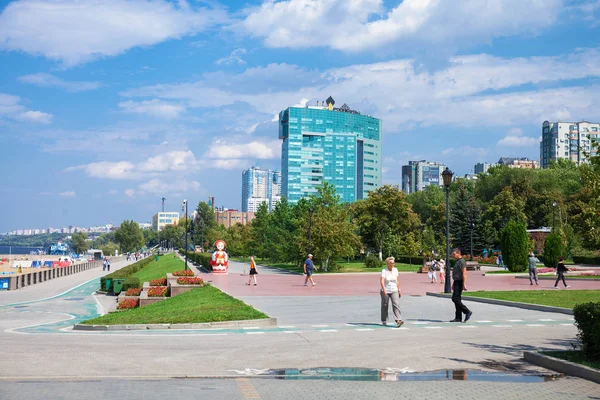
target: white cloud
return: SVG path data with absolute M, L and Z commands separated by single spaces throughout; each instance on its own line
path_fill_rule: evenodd
M 135 194 L 135 190 L 131 189 L 126 189 L 124 192 L 125 195 L 129 197 L 133 197 Z
M 538 30 L 552 26 L 563 7 L 563 0 L 490 0 L 468 1 L 418 0 L 405 0 L 392 9 L 385 8 L 382 0 L 291 0 L 287 1 L 265 1 L 259 6 L 248 10 L 249 14 L 239 27 L 254 36 L 262 38 L 268 47 L 308 48 L 324 46 L 344 51 L 359 51 L 378 48 L 387 45 L 397 44 L 414 48 L 423 43 L 456 46 L 489 43 L 493 38 L 525 33 L 535 34 Z M 290 21 L 303 21 L 298 24 Z
M 50 74 L 44 73 L 37 73 L 22 76 L 17 79 L 21 82 L 31 84 L 42 87 L 53 87 L 65 90 L 69 92 L 77 92 L 93 90 L 97 89 L 102 86 L 99 82 L 73 81 L 67 81 Z
M 541 137 L 536 138 L 521 136 L 508 135 L 503 138 L 496 143 L 500 146 L 511 147 L 522 147 L 535 146 L 539 146 L 541 141 Z
M 192 152 L 188 151 L 172 151 L 150 157 L 143 161 L 135 164 L 130 161 L 121 161 L 113 162 L 105 161 L 70 167 L 65 170 L 69 172 L 83 170 L 88 176 L 97 178 L 121 180 L 133 180 L 170 172 L 192 172 L 197 168 L 198 162 Z
M 22 104 L 22 100 L 20 97 L 2 93 L 0 93 L 0 123 L 2 123 L 2 117 L 21 121 L 48 124 L 52 121 L 52 114 L 37 111 L 29 110 Z
M 181 180 L 173 182 L 169 180 L 157 179 L 153 179 L 140 185 L 139 186 L 139 190 L 145 193 L 155 194 L 176 193 L 183 193 L 192 191 L 195 192 L 199 191 L 201 187 L 200 183 L 196 181 L 191 181 Z
M 119 105 L 125 112 L 130 113 L 143 114 L 166 119 L 173 119 L 177 118 L 185 111 L 185 107 L 181 105 L 168 103 L 157 99 L 139 102 L 129 101 L 119 103 Z
M 164 0 L 132 0 L 128 1 L 112 0 L 17 0 L 8 4 L 0 15 L 0 49 L 12 51 L 21 51 L 59 61 L 69 67 L 103 57 L 119 55 L 134 47 L 149 46 L 171 39 L 176 39 L 195 34 L 227 19 L 223 10 L 194 7 L 185 0 L 171 2 Z
M 217 159 L 239 159 L 243 158 L 250 159 L 274 159 L 280 156 L 281 141 L 277 140 L 273 140 L 268 142 L 253 141 L 248 143 L 232 143 L 222 139 L 218 139 L 210 146 L 205 155 L 210 158 Z
M 68 197 L 68 198 L 77 196 L 76 195 L 76 192 L 72 191 L 67 191 L 59 193 L 59 196 L 64 197 Z
M 19 114 L 16 118 L 23 121 L 38 123 L 43 124 L 47 124 L 51 123 L 53 118 L 52 114 L 36 111 L 29 110 Z
M 236 64 L 241 65 L 246 63 L 242 58 L 242 56 L 246 54 L 248 52 L 243 48 L 239 48 L 231 52 L 231 54 L 227 57 L 219 59 L 215 62 L 218 65 L 223 65 L 223 64 L 227 65 Z
M 584 49 L 562 56 L 519 58 L 502 58 L 484 54 L 454 57 L 445 69 L 433 72 L 421 69 L 414 60 L 395 60 L 377 63 L 356 65 L 323 71 L 308 71 L 297 66 L 275 65 L 248 69 L 242 74 L 217 76 L 213 75 L 197 82 L 178 84 L 164 84 L 133 89 L 121 94 L 125 96 L 152 97 L 163 99 L 184 101 L 191 107 L 214 108 L 243 103 L 270 117 L 292 104 L 304 104 L 308 98 L 312 104 L 331 95 L 341 104 L 346 103 L 364 113 L 376 116 L 384 121 L 386 133 L 420 126 L 447 125 L 468 127 L 481 126 L 512 126 L 527 122 L 561 119 L 600 118 L 600 99 L 597 95 L 598 88 L 592 84 L 583 85 L 569 82 L 589 78 L 600 77 L 600 51 L 596 49 Z M 294 82 L 299 74 L 305 86 L 291 87 L 284 82 Z M 553 88 L 566 82 L 571 87 Z M 271 78 L 272 72 L 277 72 L 277 80 Z

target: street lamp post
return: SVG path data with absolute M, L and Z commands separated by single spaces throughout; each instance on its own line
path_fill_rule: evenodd
M 185 270 L 189 269 L 188 268 L 188 236 L 188 214 L 187 199 L 184 199 L 182 203 L 182 209 L 185 213 Z
M 473 233 L 475 225 L 474 222 L 471 222 L 470 227 L 471 228 L 470 233 L 470 254 L 471 262 L 473 259 Z
M 553 219 L 552 230 L 554 233 L 555 229 L 555 212 L 557 204 L 556 202 L 553 202 L 552 207 L 553 205 Z
M 449 187 L 452 182 L 453 172 L 447 167 L 442 173 L 443 182 L 445 187 L 446 199 L 446 275 L 444 291 L 446 293 L 451 293 L 450 274 L 450 255 L 449 234 L 450 230 L 449 225 Z
M 308 211 L 309 213 L 309 221 L 308 240 L 308 253 L 310 254 L 312 250 L 311 245 L 311 239 L 312 221 L 313 211 L 314 211 L 312 207 L 310 207 Z

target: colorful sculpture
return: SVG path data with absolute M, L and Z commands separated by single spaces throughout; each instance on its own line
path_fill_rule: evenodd
M 217 250 L 213 253 L 212 258 L 210 264 L 212 267 L 212 272 L 215 273 L 226 274 L 228 269 L 228 255 L 224 250 L 226 246 L 225 241 L 221 240 L 217 240 L 214 244 Z

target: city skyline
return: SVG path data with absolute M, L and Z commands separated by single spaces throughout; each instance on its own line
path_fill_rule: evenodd
M 356 7 L 345 7 L 342 0 L 239 1 L 203 3 L 159 0 L 87 2 L 48 0 L 43 4 L 32 0 L 12 0 L 0 4 L 0 61 L 4 67 L 0 80 L 0 123 L 2 145 L 0 198 L 5 214 L 0 222 L 0 233 L 28 227 L 63 226 L 67 220 L 86 227 L 106 220 L 118 225 L 124 218 L 145 221 L 159 210 L 161 196 L 176 205 L 186 197 L 192 205 L 213 195 L 218 207 L 238 208 L 241 201 L 239 178 L 242 170 L 254 165 L 273 170 L 281 170 L 281 142 L 278 138 L 278 113 L 289 106 L 316 106 L 329 96 L 383 122 L 382 183 L 402 185 L 401 167 L 411 160 L 434 160 L 449 166 L 459 177 L 472 171 L 475 163 L 506 157 L 539 159 L 542 122 L 600 121 L 600 99 L 597 95 L 600 70 L 600 8 L 595 1 L 549 0 L 545 2 L 515 0 L 448 3 L 407 1 L 356 1 Z M 290 26 L 289 20 L 304 21 Z

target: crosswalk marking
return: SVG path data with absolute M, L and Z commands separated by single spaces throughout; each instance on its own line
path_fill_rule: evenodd
M 247 334 L 265 334 L 265 332 L 244 332 Z
M 456 327 L 460 328 L 477 328 L 477 326 L 471 325 L 461 325 Z
M 284 326 L 279 326 L 279 328 L 286 329 L 296 328 L 294 327 L 296 326 L 291 325 L 288 325 Z
M 418 325 L 425 325 L 430 323 L 431 322 L 423 321 L 413 321 L 415 322 L 410 322 L 411 324 Z
M 541 324 L 526 324 L 526 326 L 533 327 L 542 327 L 545 325 Z
M 339 330 L 333 329 L 321 329 L 323 330 L 319 330 L 319 332 L 325 332 L 327 333 L 332 332 L 336 332 Z
M 300 332 L 298 331 L 283 331 L 283 333 L 289 334 L 298 333 Z
M 513 326 L 511 325 L 490 325 L 491 327 L 502 328 L 509 328 Z
M 507 320 L 507 322 L 522 322 L 522 320 Z
M 370 328 L 358 328 L 354 330 L 358 331 L 371 331 L 374 329 Z
M 564 326 L 572 326 L 575 324 L 571 323 L 562 323 L 559 325 Z
M 552 322 L 556 320 L 552 319 L 538 319 L 538 321 L 547 322 Z
M 324 324 L 322 325 L 311 325 L 312 327 L 317 328 L 328 327 L 329 325 Z
M 443 329 L 442 327 L 438 326 L 427 326 L 423 328 L 427 329 Z
M 243 327 L 244 330 L 253 330 L 260 329 L 260 327 Z
M 486 320 L 481 320 L 477 321 L 474 322 L 478 323 L 492 323 L 492 321 Z

